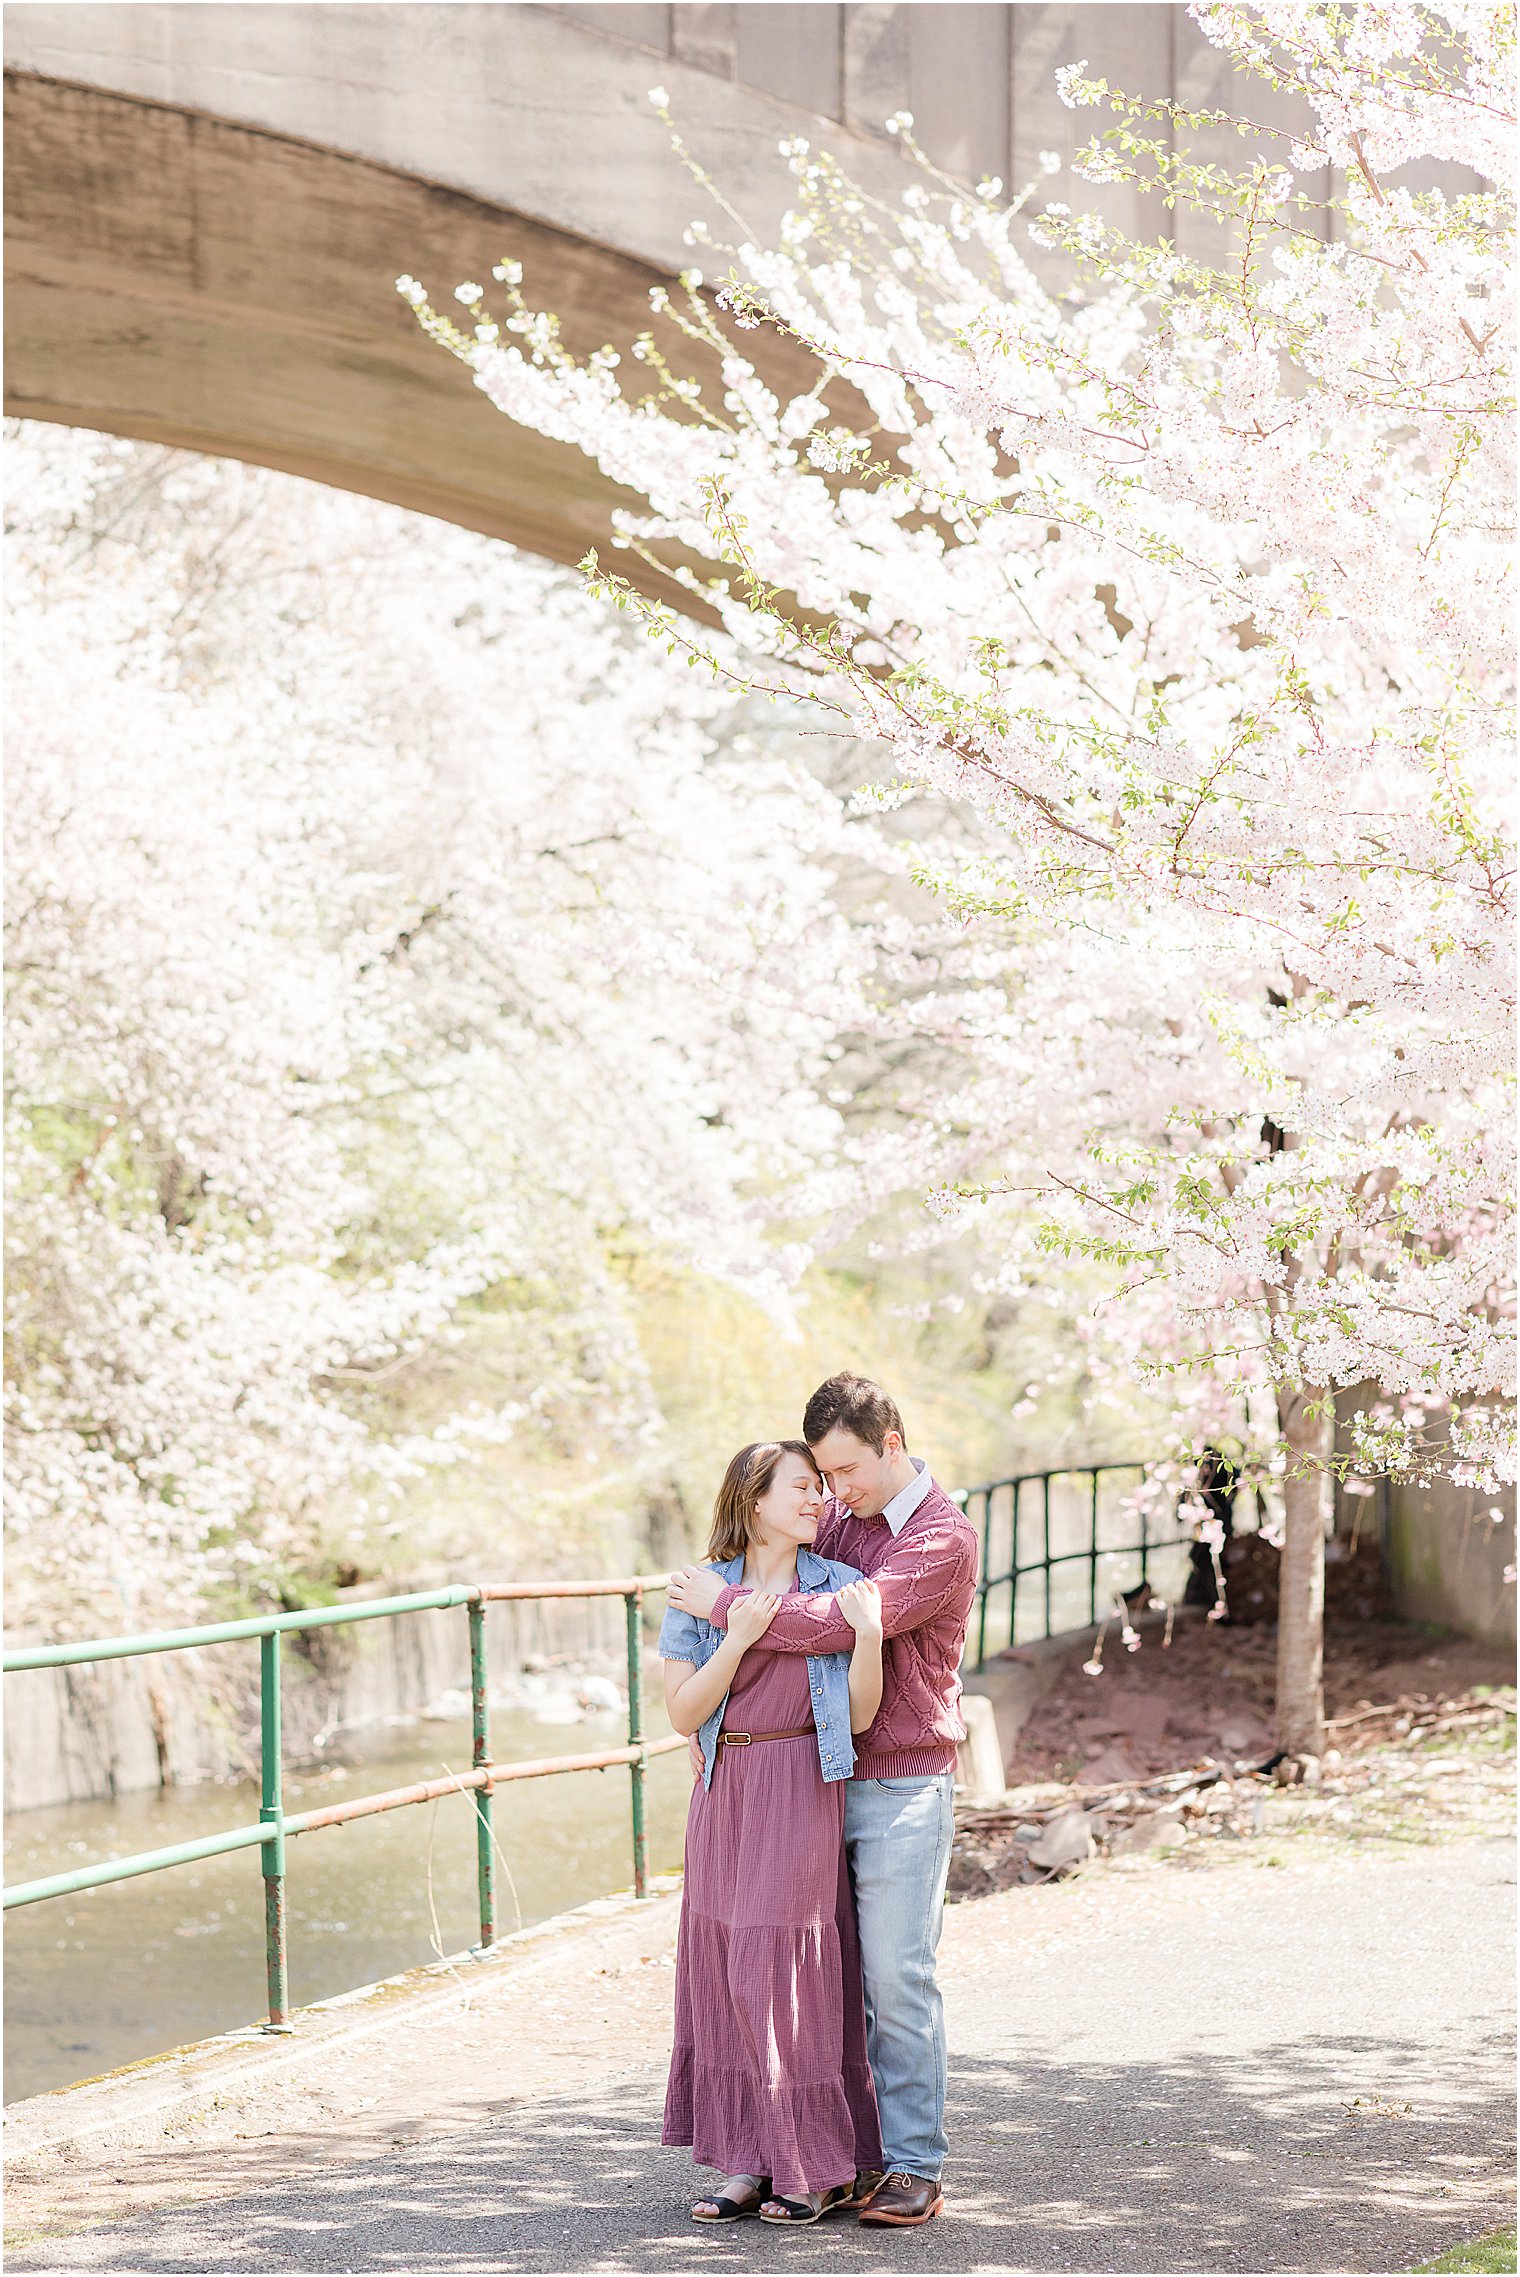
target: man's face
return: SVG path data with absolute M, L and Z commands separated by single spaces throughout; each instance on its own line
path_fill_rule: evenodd
M 901 1463 L 904 1449 L 900 1433 L 888 1431 L 881 1453 L 846 1429 L 835 1427 L 811 1448 L 833 1496 L 860 1517 L 878 1516 L 894 1492 L 893 1479 Z

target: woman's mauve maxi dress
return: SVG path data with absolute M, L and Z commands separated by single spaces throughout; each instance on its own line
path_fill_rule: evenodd
M 665 2145 L 691 2145 L 696 2164 L 768 2177 L 780 2195 L 830 2189 L 881 2163 L 878 2116 L 867 2056 L 861 1962 L 843 1845 L 844 1782 L 825 1783 L 812 1728 L 801 1738 L 719 1748 L 710 1788 L 694 1787 L 688 1824 L 675 1993 L 675 2037 L 662 2136 Z M 749 1651 L 742 1660 L 724 1713 L 724 1729 L 739 1731 L 790 1730 L 812 1722 L 808 1662 L 805 1655 Z

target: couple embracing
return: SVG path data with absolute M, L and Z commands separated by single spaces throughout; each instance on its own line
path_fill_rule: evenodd
M 941 2211 L 947 2052 L 935 1967 L 953 1825 L 953 1771 L 962 1725 L 957 1672 L 978 1569 L 975 1532 L 906 1444 L 898 1408 L 874 1382 L 843 1374 L 824 1383 L 807 1403 L 801 1440 L 754 1444 L 733 1457 L 716 1501 L 709 1561 L 674 1576 L 659 1643 L 671 1724 L 693 1740 L 694 1772 L 677 1963 L 675 2039 L 662 2138 L 724 2175 L 714 2194 L 692 2205 L 695 2220 L 806 2224 L 839 2210 L 876 2225 L 917 2226 Z

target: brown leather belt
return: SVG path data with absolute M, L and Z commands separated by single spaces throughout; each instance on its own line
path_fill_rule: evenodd
M 716 1738 L 718 1747 L 739 1745 L 744 1746 L 758 1742 L 791 1739 L 816 1736 L 816 1727 L 812 1722 L 807 1725 L 783 1731 L 749 1733 L 720 1731 Z

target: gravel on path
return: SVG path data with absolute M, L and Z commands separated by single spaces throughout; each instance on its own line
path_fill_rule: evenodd
M 685 2207 L 701 2185 L 684 2154 L 657 2148 L 674 1908 L 524 1981 L 520 1992 L 349 2057 L 373 2092 L 330 2078 L 327 2115 L 312 2084 L 299 2122 L 286 2106 L 261 2136 L 182 2121 L 154 2154 L 119 2160 L 114 2220 L 85 2161 L 75 2177 L 73 2223 L 57 2190 L 7 2257 L 10 2270 L 281 2273 L 687 2272 L 699 2269 L 987 2272 L 1395 2271 L 1412 2267 L 1507 2215 L 1513 2114 L 1510 2038 L 1514 1855 L 1509 1840 L 1488 1836 L 1357 1848 L 1276 1839 L 1164 1864 L 1142 1857 L 1068 1883 L 1009 1891 L 950 1910 L 941 1965 L 951 2034 L 952 2148 L 946 2215 L 918 2232 L 878 2232 L 841 2220 L 790 2235 L 746 2222 L 715 2233 L 691 2225 Z M 410 2077 L 415 2125 L 398 2125 L 396 2089 Z

